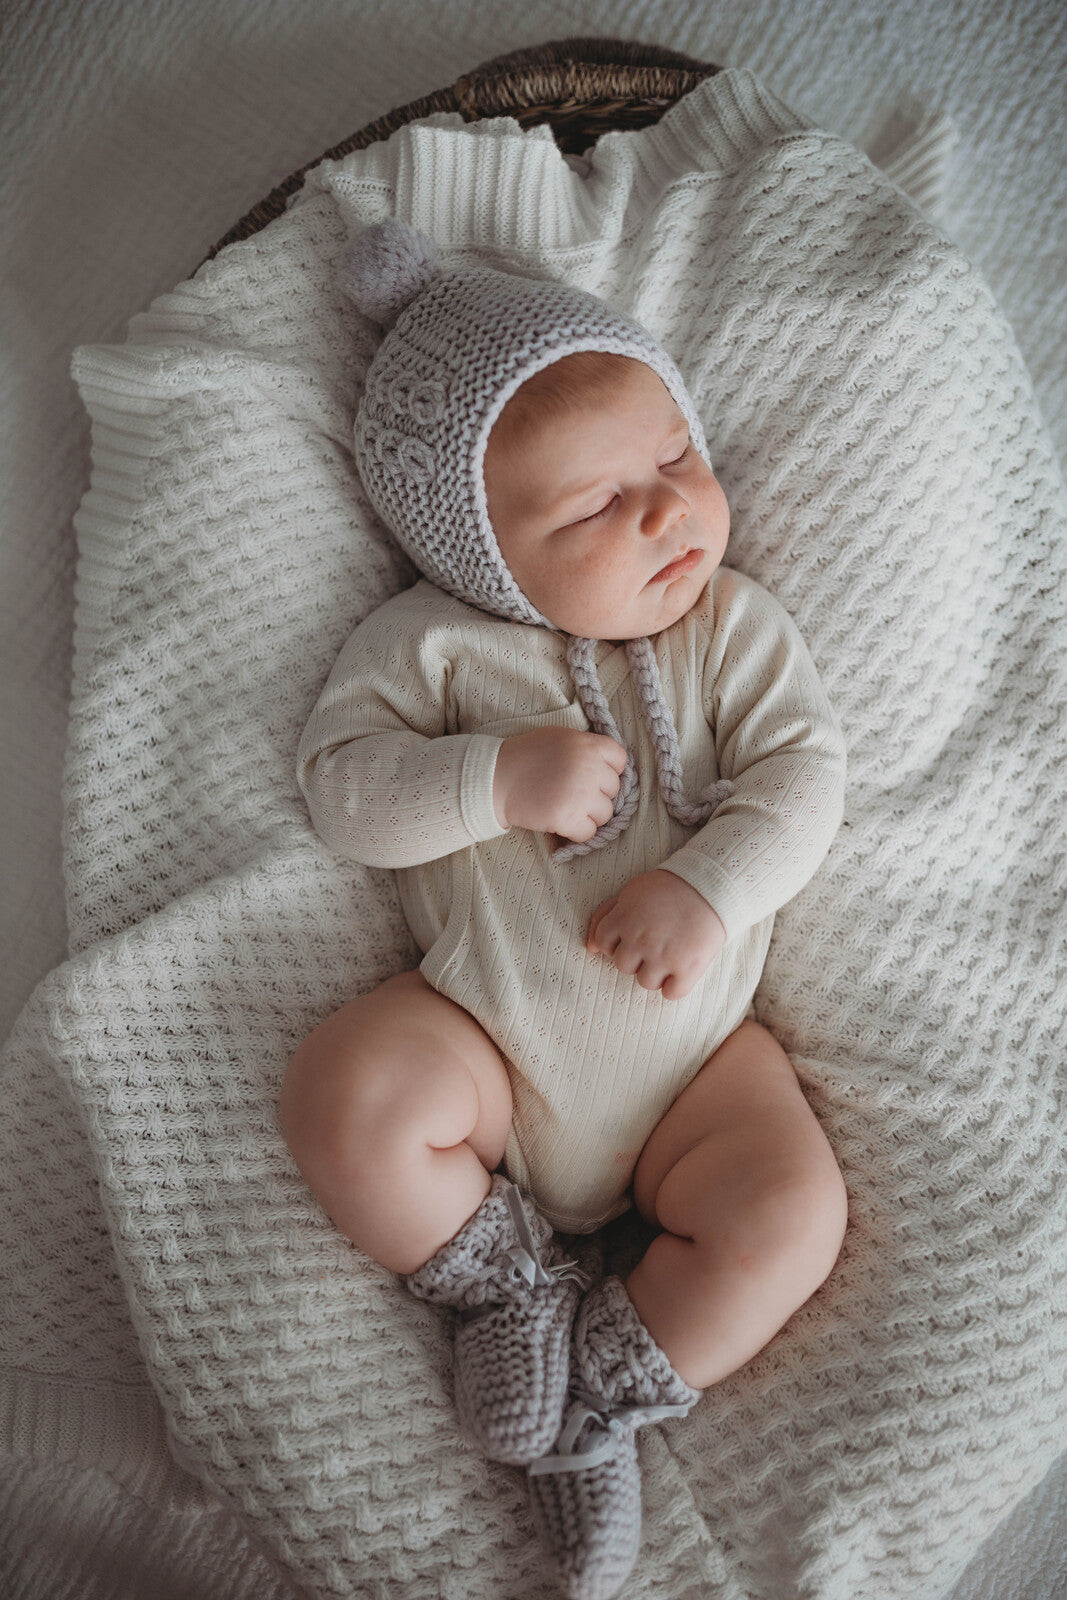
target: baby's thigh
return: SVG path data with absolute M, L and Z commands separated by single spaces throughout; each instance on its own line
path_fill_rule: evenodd
M 366 1173 L 368 1156 L 394 1154 L 401 1145 L 419 1142 L 443 1149 L 466 1140 L 490 1171 L 502 1158 L 512 1117 L 511 1086 L 504 1060 L 478 1022 L 464 1009 L 432 988 L 418 970 L 394 976 L 367 994 L 354 999 L 327 1018 L 300 1045 L 290 1061 L 279 1098 L 279 1117 L 283 1133 L 299 1165 L 303 1152 L 313 1150 L 319 1159 Z
M 634 1172 L 634 1203 L 645 1219 L 659 1226 L 671 1226 L 671 1218 L 663 1213 L 666 1194 L 680 1192 L 683 1172 L 709 1192 L 720 1183 L 724 1197 L 740 1202 L 765 1190 L 815 1192 L 824 1197 L 827 1209 L 836 1212 L 842 1205 L 843 1185 L 832 1150 L 804 1095 L 787 1054 L 769 1032 L 753 1020 L 746 1020 L 722 1043 L 672 1105 L 647 1140 Z M 702 1159 L 684 1160 L 699 1146 Z

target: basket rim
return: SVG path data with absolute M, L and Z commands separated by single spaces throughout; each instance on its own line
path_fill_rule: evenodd
M 528 126 L 548 122 L 560 144 L 553 118 L 565 129 L 568 144 L 587 137 L 586 149 L 621 116 L 635 126 L 648 126 L 719 67 L 658 45 L 604 36 L 576 36 L 527 47 L 486 60 L 448 85 L 388 111 L 289 174 L 235 223 L 207 252 L 197 270 L 230 244 L 252 237 L 281 214 L 310 171 L 324 161 L 334 160 L 387 138 L 404 126 L 438 112 L 458 112 L 468 122 L 506 115 Z M 545 88 L 557 91 L 546 99 Z

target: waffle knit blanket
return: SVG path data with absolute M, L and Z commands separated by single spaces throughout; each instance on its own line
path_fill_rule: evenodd
M 797 621 L 844 727 L 851 767 L 844 825 L 821 872 L 779 915 L 756 1010 L 787 1047 L 846 1174 L 852 1214 L 843 1256 L 828 1283 L 752 1364 L 710 1391 L 686 1420 L 642 1432 L 647 1534 L 627 1596 L 740 1600 L 891 1600 L 939 1594 L 999 1517 L 1039 1480 L 1061 1447 L 1067 1409 L 1063 1073 L 1067 995 L 1063 490 L 1015 342 L 981 278 L 896 187 L 848 144 L 805 125 L 742 71 L 703 84 L 649 131 L 603 137 L 590 162 L 563 160 L 547 133 L 441 115 L 315 173 L 283 219 L 215 260 L 133 323 L 127 344 L 80 350 L 74 371 L 94 425 L 93 483 L 80 512 L 76 656 L 66 795 L 66 871 L 74 956 L 42 983 L 10 1041 L 13 1083 L 44 1059 L 68 1086 L 88 1136 L 125 1299 L 179 1459 L 234 1502 L 253 1531 L 311 1594 L 406 1600 L 551 1594 L 528 1518 L 522 1474 L 488 1466 L 457 1433 L 450 1394 L 448 1324 L 338 1236 L 298 1178 L 273 1111 L 289 1051 L 347 997 L 418 961 L 389 874 L 333 859 L 315 837 L 295 781 L 295 745 L 339 647 L 357 621 L 414 577 L 369 513 L 348 448 L 356 394 L 376 337 L 338 293 L 333 270 L 349 228 L 394 214 L 433 235 L 446 262 L 477 259 L 578 283 L 645 322 L 681 365 L 734 513 L 730 561 L 773 592 Z M 25 1234 L 64 1196 L 75 1218 L 80 1199 L 45 1114 L 4 1154 L 9 1198 Z M 8 1314 L 33 1317 L 32 1279 Z

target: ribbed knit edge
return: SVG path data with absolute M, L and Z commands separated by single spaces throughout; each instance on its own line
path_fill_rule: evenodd
M 169 400 L 158 392 L 164 382 L 159 361 L 126 346 L 80 346 L 73 353 L 70 370 L 91 420 L 92 462 L 90 485 L 73 519 L 78 549 L 74 588 L 74 692 L 75 698 L 99 640 L 110 623 L 112 602 L 128 560 L 128 544 L 130 525 L 143 503 L 144 479 L 162 438 L 162 419 Z
M 729 69 L 705 81 L 675 105 L 649 130 L 604 134 L 598 142 L 588 177 L 579 176 L 552 143 L 520 134 L 474 140 L 455 128 L 415 123 L 389 140 L 388 155 L 395 153 L 396 216 L 429 233 L 441 245 L 537 254 L 580 246 L 597 238 L 622 236 L 642 222 L 656 196 L 673 181 L 696 171 L 725 173 L 739 167 L 757 151 L 780 138 L 806 131 L 812 125 L 789 109 L 745 69 Z M 358 155 L 346 158 L 353 175 L 358 172 Z M 380 182 L 382 152 L 374 161 Z
M 463 763 L 460 780 L 460 806 L 462 818 L 473 840 L 479 842 L 501 836 L 509 830 L 498 822 L 493 802 L 493 788 L 497 758 L 504 741 L 493 736 L 476 734 L 471 736 Z
M 696 170 L 730 172 L 738 168 L 768 145 L 784 137 L 804 133 L 814 125 L 794 112 L 746 69 L 727 69 L 702 83 L 671 108 L 654 128 L 637 133 L 607 135 L 609 141 L 627 141 L 642 159 L 643 181 L 634 196 L 642 209 L 665 182 Z
M 948 168 L 960 137 L 959 129 L 950 116 L 934 110 L 924 117 L 880 164 L 886 176 L 908 195 L 914 204 L 931 216 L 937 216 L 944 200 Z
M 736 937 L 752 926 L 752 916 L 741 887 L 714 862 L 708 861 L 697 851 L 688 850 L 684 847 L 661 863 L 662 869 L 670 871 L 694 888 L 714 909 L 725 930 L 727 939 Z
M 219 1503 L 201 1484 L 178 1466 L 170 1453 L 162 1410 L 154 1391 L 150 1387 L 128 1388 L 104 1382 L 90 1383 L 64 1377 L 48 1377 L 9 1368 L 0 1368 L 0 1452 L 23 1460 L 69 1463 L 78 1467 L 103 1471 L 149 1504 L 210 1507 Z

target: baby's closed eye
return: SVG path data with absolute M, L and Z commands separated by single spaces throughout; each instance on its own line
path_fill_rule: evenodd
M 599 510 L 589 515 L 578 520 L 579 524 L 586 523 L 597 520 L 605 515 L 620 497 L 616 494 Z

